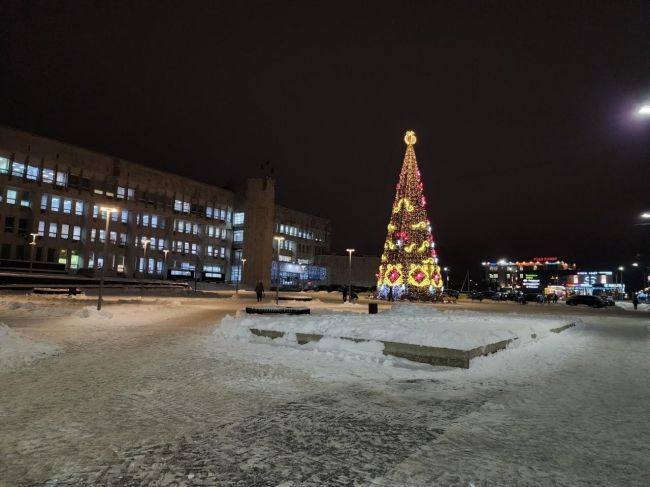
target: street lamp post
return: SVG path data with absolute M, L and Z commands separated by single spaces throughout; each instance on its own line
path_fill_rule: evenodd
M 97 311 L 101 310 L 103 295 L 103 290 L 105 273 L 105 269 L 107 264 L 108 258 L 107 258 L 109 234 L 109 228 L 111 213 L 119 211 L 115 208 L 105 207 L 101 207 L 100 210 L 106 212 L 106 220 L 104 244 L 103 259 L 100 279 L 100 283 L 98 296 Z
M 443 269 L 446 273 L 447 289 L 449 289 L 449 274 L 450 268 L 446 267 L 443 268 Z
M 279 303 L 279 298 L 280 276 L 280 249 L 281 243 L 284 239 L 284 237 L 278 236 L 273 237 L 277 242 L 277 267 L 276 272 L 277 270 L 276 287 L 276 305 L 280 304 Z
M 167 279 L 167 256 L 170 251 L 169 249 L 164 249 L 163 251 L 164 255 L 163 270 L 163 279 Z
M 236 281 L 236 294 L 238 294 L 239 282 L 241 281 L 243 273 L 243 270 L 245 265 L 246 259 L 244 258 L 245 259 L 240 259 L 239 271 L 241 271 L 238 274 L 238 278 Z
M 348 298 L 348 302 L 352 303 L 352 273 L 351 269 L 352 263 L 352 253 L 355 252 L 355 249 L 351 249 L 349 248 L 345 250 L 348 252 L 349 256 L 349 283 Z
M 141 279 L 141 297 L 143 297 L 144 287 L 144 280 L 146 276 L 147 272 L 148 265 L 147 258 L 147 246 L 150 242 L 150 240 L 145 237 L 144 236 L 141 240 L 144 249 L 143 254 L 143 273 Z
M 33 262 L 35 257 L 34 256 L 34 250 L 36 246 L 36 239 L 39 234 L 37 233 L 30 233 L 32 240 L 29 244 L 30 246 L 30 262 L 29 273 L 33 272 Z

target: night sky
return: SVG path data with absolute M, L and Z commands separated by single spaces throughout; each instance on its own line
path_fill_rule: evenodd
M 650 100 L 650 2 L 533 2 L 538 6 L 496 6 L 507 2 L 440 2 L 348 2 L 337 7 L 333 2 L 81 2 L 0 2 L 0 123 L 222 186 L 259 173 L 259 164 L 269 160 L 275 169 L 279 203 L 333 220 L 333 251 L 354 247 L 362 253 L 380 255 L 404 149 L 403 135 L 408 128 L 417 131 L 416 149 L 442 264 L 458 269 L 474 268 L 486 259 L 556 256 L 589 267 L 628 265 L 634 260 L 650 264 L 650 226 L 636 226 L 640 212 L 650 209 L 650 121 L 632 116 L 639 103 Z

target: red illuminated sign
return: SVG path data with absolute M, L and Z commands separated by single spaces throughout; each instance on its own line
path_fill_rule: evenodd
M 560 260 L 556 257 L 534 257 L 532 260 L 532 261 L 537 262 L 554 262 Z

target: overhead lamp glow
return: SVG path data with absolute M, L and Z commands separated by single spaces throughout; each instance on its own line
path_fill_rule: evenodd
M 639 108 L 637 113 L 640 115 L 646 116 L 650 116 L 650 104 L 646 104 L 648 105 L 644 105 Z
M 641 218 L 650 218 L 650 214 L 649 212 L 645 212 L 641 214 Z

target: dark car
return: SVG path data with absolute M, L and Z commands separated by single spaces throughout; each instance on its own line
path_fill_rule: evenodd
M 566 300 L 566 304 L 576 306 L 580 304 L 598 308 L 603 307 L 607 305 L 605 301 L 598 296 L 588 295 L 575 295 L 570 297 Z
M 447 295 L 454 298 L 454 299 L 458 299 L 460 295 L 460 291 L 455 290 L 451 289 L 445 289 L 444 292 Z

